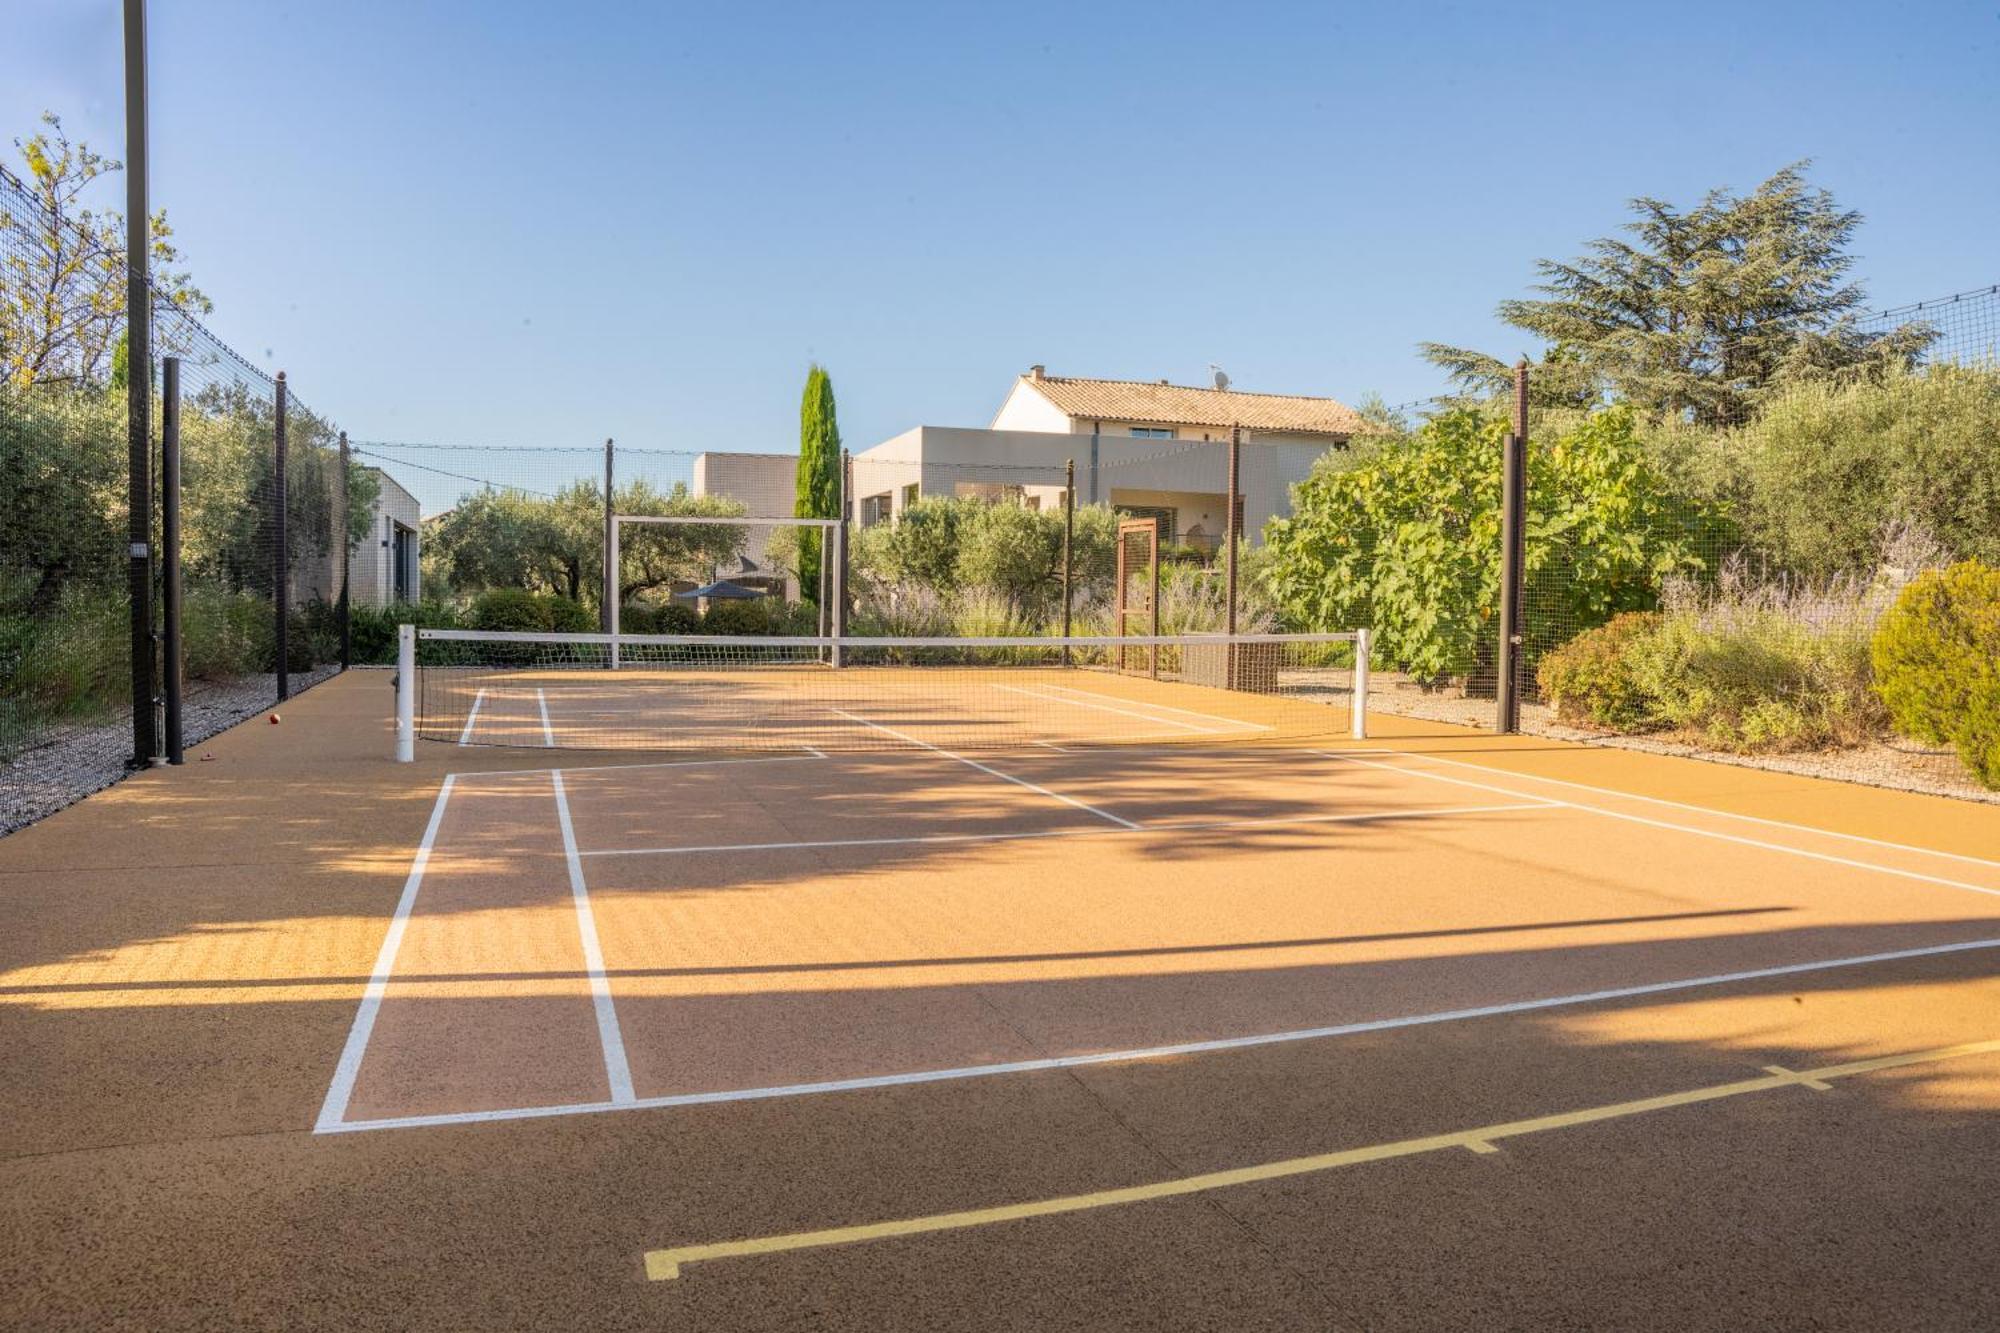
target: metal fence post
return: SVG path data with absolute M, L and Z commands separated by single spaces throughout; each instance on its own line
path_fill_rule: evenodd
M 603 573 L 600 622 L 604 633 L 613 634 L 617 632 L 617 604 L 619 600 L 620 564 L 613 531 L 615 510 L 614 495 L 614 440 L 608 437 L 604 446 L 603 544 Z
M 843 666 L 843 651 L 839 640 L 847 634 L 848 612 L 849 538 L 850 529 L 849 514 L 852 493 L 851 480 L 851 454 L 844 448 L 841 454 L 838 506 L 838 526 L 830 531 L 836 547 L 833 575 L 833 603 L 831 615 L 831 630 L 835 640 L 831 654 L 831 665 L 837 668 Z
M 1074 563 L 1073 548 L 1075 513 L 1075 459 L 1066 459 L 1064 502 L 1064 520 L 1062 554 L 1062 637 L 1066 640 L 1072 637 Z M 1062 651 L 1063 664 L 1072 665 L 1072 652 L 1066 642 Z
M 162 361 L 161 534 L 162 608 L 162 684 L 164 695 L 164 743 L 167 762 L 172 765 L 184 764 L 181 516 L 180 357 L 168 356 Z
M 1236 634 L 1238 629 L 1238 548 L 1240 535 L 1238 529 L 1241 435 L 1240 425 L 1232 425 L 1227 457 L 1227 498 L 1225 572 L 1225 632 L 1231 639 L 1225 649 L 1225 680 L 1229 689 L 1236 689 L 1238 683 Z
M 289 616 L 290 602 L 288 534 L 287 431 L 288 387 L 285 373 L 281 369 L 276 376 L 274 425 L 273 513 L 274 539 L 273 570 L 277 656 L 276 667 L 276 698 L 281 703 L 289 698 Z
M 349 581 L 351 572 L 350 449 L 347 433 L 343 431 L 338 436 L 339 496 L 336 534 L 338 557 L 337 621 L 339 640 L 339 666 L 344 671 L 351 667 L 352 646 Z
M 1496 730 L 1505 735 L 1519 730 L 1519 679 L 1523 644 L 1522 595 L 1525 513 L 1527 397 L 1527 366 L 1525 360 L 1516 365 L 1514 428 L 1503 441 L 1501 536 L 1501 580 L 1496 671 Z
M 133 767 L 147 766 L 156 754 L 154 657 L 151 549 L 151 312 L 148 258 L 150 252 L 148 184 L 147 50 L 145 0 L 125 0 L 123 7 L 126 132 L 127 407 L 128 411 L 128 531 Z

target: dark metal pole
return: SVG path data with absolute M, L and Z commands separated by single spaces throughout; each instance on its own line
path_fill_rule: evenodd
M 349 580 L 351 571 L 350 448 L 347 434 L 343 431 L 338 436 L 339 490 L 339 515 L 337 528 L 338 572 L 337 618 L 339 638 L 339 665 L 343 671 L 351 666 L 352 647 Z
M 620 571 L 614 567 L 613 555 L 614 497 L 614 440 L 608 437 L 604 446 L 603 546 L 603 576 L 600 619 L 602 632 L 613 633 L 613 609 L 619 594 Z
M 124 0 L 126 139 L 127 398 L 128 402 L 128 531 L 133 767 L 148 766 L 157 751 L 155 696 L 151 550 L 151 312 L 148 262 L 149 250 L 147 57 L 145 0 Z
M 1075 461 L 1072 457 L 1066 463 L 1064 501 L 1064 522 L 1062 556 L 1062 637 L 1066 640 L 1072 636 L 1074 561 L 1073 548 L 1075 513 Z M 1066 666 L 1071 664 L 1071 651 L 1066 642 L 1063 651 L 1063 661 Z
M 183 693 L 180 384 L 180 359 L 174 355 L 163 358 L 161 487 L 162 491 L 162 516 L 161 529 L 164 722 L 166 760 L 173 765 L 184 764 Z
M 273 565 L 277 654 L 276 673 L 276 699 L 281 702 L 289 698 L 289 614 L 290 604 L 288 536 L 287 431 L 288 389 L 285 372 L 279 371 L 276 378 L 274 427 L 273 522 L 275 531 Z
M 1227 688 L 1235 688 L 1237 681 L 1237 651 L 1233 639 L 1238 629 L 1238 558 L 1239 532 L 1241 427 L 1233 424 L 1227 457 L 1227 501 L 1225 571 L 1225 632 L 1231 639 L 1225 651 Z
M 1501 572 L 1496 691 L 1496 730 L 1504 735 L 1519 730 L 1519 681 L 1522 637 L 1522 569 L 1524 552 L 1527 391 L 1527 366 L 1524 360 L 1516 366 L 1514 429 L 1503 441 L 1503 461 L 1501 531 Z

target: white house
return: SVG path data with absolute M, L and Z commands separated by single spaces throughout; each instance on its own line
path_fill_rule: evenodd
M 349 559 L 349 604 L 356 606 L 376 606 L 421 600 L 421 508 L 416 498 L 381 469 L 370 469 L 381 484 L 371 517 L 371 535 L 357 544 Z
M 1039 365 L 1019 377 L 988 429 L 920 426 L 855 455 L 852 521 L 863 527 L 890 520 L 922 495 L 969 495 L 1050 507 L 1062 505 L 1066 464 L 1074 462 L 1078 503 L 1104 502 L 1135 516 L 1158 518 L 1163 542 L 1213 548 L 1227 533 L 1227 442 L 1237 428 L 1243 441 L 1238 481 L 1245 541 L 1258 541 L 1266 519 L 1289 512 L 1289 486 L 1306 478 L 1318 457 L 1367 429 L 1355 412 L 1332 398 L 1250 393 L 1232 389 L 1051 376 Z
M 690 490 L 696 497 L 717 496 L 737 500 L 751 516 L 790 515 L 794 506 L 797 460 L 793 455 L 738 452 L 703 452 L 694 461 Z M 775 525 L 750 527 L 741 557 L 729 566 L 712 570 L 712 576 L 796 600 L 799 592 L 795 576 L 772 559 L 771 540 L 782 530 Z

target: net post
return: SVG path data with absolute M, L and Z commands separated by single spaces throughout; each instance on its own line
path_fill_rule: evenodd
M 166 356 L 162 361 L 161 516 L 161 556 L 163 652 L 161 661 L 164 702 L 164 748 L 168 764 L 184 764 L 183 727 L 181 505 L 180 362 L 177 356 Z
M 275 535 L 273 565 L 277 657 L 276 668 L 276 698 L 281 703 L 289 698 L 289 628 L 290 592 L 289 583 L 287 455 L 288 451 L 288 386 L 285 372 L 281 370 L 276 375 L 274 426 L 273 521 Z
M 126 208 L 128 487 L 128 570 L 133 768 L 148 766 L 156 752 L 151 540 L 151 298 L 149 278 L 148 132 L 146 10 L 145 0 L 126 0 L 123 6 L 126 133 Z
M 396 680 L 396 762 L 406 763 L 414 761 L 414 726 L 416 679 L 416 626 L 406 623 L 398 626 L 398 662 Z
M 350 589 L 352 542 L 351 537 L 350 480 L 351 455 L 347 432 L 341 431 L 338 438 L 339 486 L 339 517 L 336 529 L 338 544 L 338 594 L 336 610 L 339 640 L 339 666 L 344 671 L 352 666 L 352 639 Z
M 1496 671 L 1496 731 L 1504 735 L 1519 731 L 1519 673 L 1522 638 L 1521 607 L 1524 542 L 1528 367 L 1524 358 L 1515 368 L 1514 401 L 1514 429 L 1503 440 L 1503 465 L 1501 525 L 1501 578 Z
M 1064 501 L 1064 521 L 1062 555 L 1062 637 L 1066 640 L 1073 636 L 1073 546 L 1075 515 L 1075 459 L 1066 459 Z M 1062 652 L 1063 666 L 1073 665 L 1072 652 L 1066 642 Z
M 1354 648 L 1355 656 L 1352 679 L 1352 698 L 1351 737 L 1356 740 L 1367 739 L 1367 708 L 1370 683 L 1370 658 L 1372 646 L 1372 631 L 1364 626 L 1355 632 Z

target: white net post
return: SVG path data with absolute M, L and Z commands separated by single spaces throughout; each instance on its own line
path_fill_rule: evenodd
M 414 761 L 414 730 L 416 682 L 416 627 L 406 623 L 398 626 L 398 664 L 396 680 L 396 760 L 407 764 Z
M 1371 649 L 1371 631 L 1364 627 L 1355 631 L 1354 648 L 1355 654 L 1352 681 L 1352 704 L 1351 737 L 1356 740 L 1367 739 L 1366 717 L 1369 687 L 1369 661 Z

